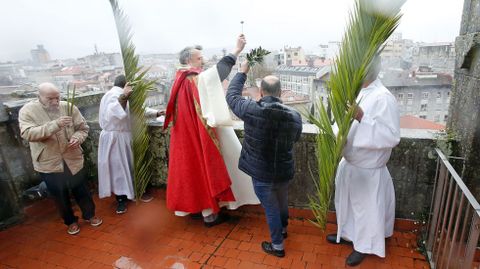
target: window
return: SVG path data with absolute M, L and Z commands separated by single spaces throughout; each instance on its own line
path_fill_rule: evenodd
M 427 111 L 427 104 L 421 104 L 420 112 L 421 111 Z
M 423 92 L 422 96 L 422 100 L 428 100 L 429 96 L 429 93 L 427 92 Z
M 436 98 L 441 98 L 442 97 L 442 93 L 441 92 L 437 92 L 437 94 Z
M 444 122 L 447 122 L 448 118 L 448 115 L 444 115 Z
M 404 94 L 402 93 L 400 93 L 397 95 L 398 99 L 399 100 L 403 100 L 404 96 Z
M 413 93 L 408 93 L 407 96 L 407 104 L 411 105 L 413 102 Z
M 426 115 L 420 115 L 419 118 L 424 119 L 426 119 Z
M 296 52 L 295 51 L 294 56 L 298 56 L 298 53 Z

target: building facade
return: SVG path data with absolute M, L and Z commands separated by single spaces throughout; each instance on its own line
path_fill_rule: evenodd
M 313 82 L 315 78 L 316 78 L 320 68 L 301 66 L 294 66 L 280 65 L 275 69 L 275 73 L 280 80 L 283 90 L 290 90 L 294 92 L 306 95 L 310 95 L 313 89 Z
M 430 74 L 417 74 L 404 78 L 386 78 L 382 79 L 383 84 L 389 89 L 396 98 L 399 106 L 401 116 L 407 115 L 411 115 L 437 123 L 445 125 L 448 119 L 448 109 L 450 101 L 450 97 L 452 86 L 452 80 L 451 76 L 443 74 L 432 73 Z
M 32 49 L 31 52 L 32 61 L 36 64 L 44 64 L 50 61 L 50 56 L 48 52 L 44 47 L 43 45 L 37 45 L 37 47 L 36 49 Z
M 422 66 L 426 66 L 430 67 L 433 71 L 437 72 L 446 73 L 453 75 L 455 64 L 455 46 L 453 42 L 446 42 L 444 43 L 427 43 L 419 44 L 415 50 L 413 54 L 413 64 L 418 67 Z

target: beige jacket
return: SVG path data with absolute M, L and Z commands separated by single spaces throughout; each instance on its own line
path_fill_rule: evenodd
M 59 173 L 64 171 L 64 161 L 72 173 L 76 174 L 82 169 L 84 164 L 83 151 L 81 147 L 73 149 L 68 149 L 68 143 L 73 136 L 78 139 L 80 143 L 83 143 L 88 135 L 89 127 L 77 107 L 74 107 L 72 118 L 73 118 L 73 126 L 61 128 L 56 121 L 58 117 L 67 115 L 67 102 L 61 100 L 59 112 L 56 113 L 48 112 L 38 100 L 34 100 L 24 105 L 19 112 L 19 123 L 22 138 L 30 142 L 31 155 L 34 168 L 36 171 L 44 173 Z

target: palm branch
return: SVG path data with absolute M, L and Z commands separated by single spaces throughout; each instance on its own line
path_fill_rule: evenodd
M 248 63 L 249 66 L 252 67 L 257 64 L 261 64 L 263 61 L 265 56 L 271 53 L 270 51 L 263 49 L 260 45 L 260 47 L 253 49 L 249 52 L 246 56 Z
M 76 86 L 74 83 L 73 86 L 72 96 L 70 96 L 70 85 L 67 85 L 67 116 L 72 116 L 73 114 L 73 108 L 75 104 Z
M 312 222 L 322 229 L 326 228 L 327 214 L 331 199 L 336 170 L 342 157 L 342 153 L 353 119 L 356 104 L 356 100 L 373 59 L 382 51 L 385 42 L 397 27 L 401 16 L 399 12 L 405 0 L 399 0 L 389 1 L 389 7 L 383 6 L 383 12 L 379 11 L 378 6 L 371 0 L 355 0 L 354 10 L 350 12 L 348 24 L 340 48 L 339 54 L 334 63 L 334 67 L 328 84 L 329 92 L 328 103 L 338 128 L 338 134 L 335 135 L 328 112 L 324 105 L 320 100 L 315 104 L 318 115 L 311 114 L 307 115 L 309 120 L 320 129 L 316 139 L 316 153 L 318 169 L 318 177 L 314 178 L 315 194 L 309 196 L 309 203 L 315 217 Z
M 154 89 L 154 81 L 148 81 L 144 78 L 149 69 L 144 69 L 138 64 L 139 60 L 139 56 L 135 52 L 135 47 L 132 41 L 132 30 L 125 12 L 119 6 L 117 0 L 109 0 L 113 11 L 120 43 L 126 79 L 133 88 L 133 92 L 129 98 L 129 106 L 132 130 L 132 144 L 134 169 L 133 174 L 135 195 L 137 199 L 143 195 L 151 177 L 151 157 L 148 153 L 148 150 L 150 137 L 148 133 L 148 127 L 144 112 L 145 110 L 145 102 L 147 95 L 147 91 Z

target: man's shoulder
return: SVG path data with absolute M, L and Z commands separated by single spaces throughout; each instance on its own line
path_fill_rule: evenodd
M 191 84 L 196 85 L 198 84 L 199 74 L 197 73 L 189 73 L 187 74 L 186 74 L 184 82 L 191 83 Z
M 117 97 L 121 95 L 123 93 L 123 89 L 118 87 L 112 87 L 111 89 L 106 92 L 105 93 L 103 97 L 102 96 L 102 100 L 104 98 L 110 98 L 112 96 L 117 96 Z
M 301 123 L 301 116 L 299 112 L 293 108 L 282 103 L 278 102 L 273 102 L 275 103 L 266 103 L 269 104 L 265 107 L 263 108 L 268 110 L 270 110 L 269 109 L 278 111 L 283 114 L 285 118 L 289 118 L 293 121 L 300 121 Z
M 395 96 L 384 86 L 383 86 L 380 91 L 379 90 L 377 95 L 379 99 L 384 99 L 389 101 L 396 100 Z
M 37 100 L 32 100 L 24 104 L 20 110 L 20 112 L 22 112 L 31 111 L 31 110 L 36 108 L 37 107 L 41 107 L 41 103 Z
M 388 88 L 387 89 L 379 79 L 377 82 L 376 80 L 376 89 L 373 94 L 372 97 L 374 97 L 377 99 L 387 99 L 389 100 L 393 98 L 394 100 L 395 98 L 394 96 Z

